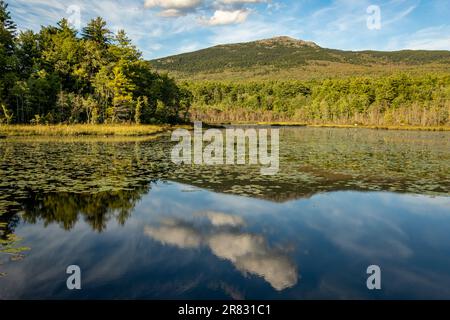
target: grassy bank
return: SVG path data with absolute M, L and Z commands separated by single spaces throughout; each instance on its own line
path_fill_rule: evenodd
M 154 125 L 0 125 L 0 138 L 13 137 L 52 137 L 56 138 L 61 137 L 108 137 L 112 138 L 143 137 L 155 136 L 168 130 L 181 127 L 186 128 L 192 128 L 188 125 L 184 126 Z M 226 125 L 250 125 L 275 126 L 319 127 L 334 128 L 361 128 L 385 130 L 433 131 L 450 131 L 450 126 L 387 126 L 342 125 L 336 124 L 309 124 L 297 122 L 253 122 L 244 121 L 240 122 L 220 123 L 212 123 L 204 124 L 205 129 L 209 126 L 214 127 L 220 127 Z
M 167 125 L 94 125 L 80 124 L 78 125 L 0 125 L 0 137 L 15 136 L 149 136 L 164 132 L 171 127 Z

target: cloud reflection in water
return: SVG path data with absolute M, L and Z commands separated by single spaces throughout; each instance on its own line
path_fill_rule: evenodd
M 217 257 L 230 261 L 242 274 L 254 274 L 263 277 L 276 291 L 281 291 L 296 285 L 299 277 L 296 266 L 286 253 L 278 249 L 270 248 L 264 236 L 242 232 L 245 222 L 241 217 L 213 212 L 206 212 L 196 216 L 206 218 L 209 222 L 206 228 L 200 226 L 193 221 L 188 221 L 180 219 L 165 219 L 157 226 L 146 226 L 144 230 L 145 234 L 162 244 L 175 246 L 182 249 L 198 248 L 206 245 Z

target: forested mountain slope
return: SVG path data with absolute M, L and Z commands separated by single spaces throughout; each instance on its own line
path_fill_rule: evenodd
M 357 52 L 323 48 L 314 43 L 287 37 L 277 37 L 275 38 L 245 43 L 221 45 L 189 53 L 158 59 L 151 61 L 152 65 L 158 70 L 171 73 L 182 79 L 214 80 L 233 79 L 298 79 L 302 80 L 332 77 L 348 76 L 357 74 L 364 75 L 368 73 L 384 75 L 399 71 L 406 71 L 415 73 L 441 71 L 450 72 L 450 51 L 441 51 L 407 50 L 390 52 L 372 51 L 361 51 Z

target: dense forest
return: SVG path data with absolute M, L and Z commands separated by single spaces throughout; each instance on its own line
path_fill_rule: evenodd
M 356 77 L 344 79 L 329 79 L 318 81 L 279 81 L 231 82 L 190 82 L 185 84 L 194 97 L 191 109 L 192 118 L 209 122 L 258 121 L 293 121 L 308 124 L 412 125 L 417 126 L 441 126 L 450 125 L 450 75 L 434 75 L 412 76 L 404 74 L 378 78 Z
M 123 30 L 113 33 L 109 30 L 105 21 L 101 18 L 92 19 L 80 34 L 70 26 L 67 20 L 63 19 L 55 26 L 42 27 L 38 34 L 30 30 L 18 32 L 5 2 L 0 0 L 0 123 L 92 123 L 173 123 L 186 116 L 190 101 L 190 94 L 179 87 L 173 79 L 155 72 L 132 43 Z

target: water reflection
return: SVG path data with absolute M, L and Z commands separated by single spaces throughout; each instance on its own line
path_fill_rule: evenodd
M 384 274 L 392 289 L 383 293 L 387 298 L 420 297 L 449 297 L 450 279 L 449 215 L 450 165 L 450 144 L 449 133 L 316 129 L 286 129 L 281 132 L 281 172 L 275 176 L 260 176 L 260 167 L 242 166 L 208 167 L 200 166 L 174 166 L 169 159 L 171 145 L 166 137 L 157 140 L 119 141 L 102 140 L 34 141 L 8 139 L 0 141 L 0 254 L 0 272 L 7 272 L 0 285 L 0 297 L 25 298 L 74 298 L 66 290 L 63 270 L 75 260 L 91 272 L 86 272 L 87 295 L 102 298 L 224 298 L 231 297 L 268 298 L 372 298 L 365 290 L 365 269 L 369 264 L 382 263 L 391 271 Z M 27 248 L 32 251 L 18 251 L 16 258 L 25 260 L 12 262 L 6 251 Z M 296 267 L 301 266 L 302 282 Z M 183 192 L 194 187 L 197 192 Z
M 105 231 L 107 222 L 114 218 L 120 225 L 124 225 L 126 221 L 130 216 L 136 204 L 144 194 L 150 193 L 150 183 L 128 190 L 121 190 L 109 192 L 87 193 L 59 193 L 37 194 L 31 193 L 24 203 L 22 217 L 25 223 L 35 224 L 38 220 L 43 221 L 45 226 L 55 223 L 59 224 L 64 230 L 72 230 L 81 217 L 96 231 L 101 232 Z
M 275 176 L 260 176 L 260 166 L 176 166 L 170 161 L 171 148 L 170 137 L 164 136 L 156 140 L 114 141 L 89 139 L 48 141 L 19 139 L 7 139 L 0 142 L 0 215 L 9 212 L 20 212 L 22 203 L 27 200 L 32 201 L 30 194 L 112 193 L 124 190 L 131 190 L 155 181 L 175 181 L 219 192 L 246 196 L 280 202 L 310 197 L 318 193 L 345 190 L 372 191 L 384 191 L 433 195 L 447 195 L 450 188 L 450 132 L 402 132 L 326 129 L 282 129 L 280 137 L 280 172 Z
M 172 183 L 151 184 L 151 190 L 136 202 L 124 225 L 113 215 L 106 219 L 102 233 L 94 231 L 91 223 L 81 212 L 71 229 L 64 230 L 62 222 L 49 223 L 50 218 L 37 216 L 33 223 L 19 223 L 14 232 L 24 239 L 21 245 L 31 247 L 24 260 L 4 263 L 0 268 L 7 276 L 0 278 L 0 298 L 29 299 L 89 298 L 112 299 L 243 299 L 301 299 L 450 298 L 450 247 L 449 243 L 450 211 L 450 198 L 378 193 L 344 192 L 320 194 L 310 198 L 281 203 L 198 190 L 194 192 L 184 192 L 189 186 Z M 373 264 L 382 265 L 384 290 L 378 294 L 368 291 L 365 286 L 367 266 Z M 65 268 L 72 264 L 81 265 L 83 272 L 83 290 L 78 292 L 67 291 Z
M 210 223 L 206 228 L 196 225 L 195 221 L 190 221 L 179 219 L 165 219 L 157 226 L 145 226 L 145 234 L 161 243 L 176 246 L 183 249 L 190 248 L 208 247 L 218 258 L 230 261 L 243 274 L 254 274 L 262 277 L 275 289 L 279 291 L 295 286 L 298 280 L 297 267 L 285 252 L 279 249 L 270 248 L 264 236 L 247 233 L 239 229 L 246 224 L 241 217 L 221 213 L 209 212 L 203 215 Z
M 25 246 L 21 246 L 22 239 L 17 236 L 14 232 L 20 221 L 17 215 L 6 214 L 2 215 L 0 213 L 0 266 L 5 263 L 12 261 L 19 261 L 25 258 L 25 253 L 31 249 Z M 6 276 L 6 273 L 0 270 L 0 277 Z

